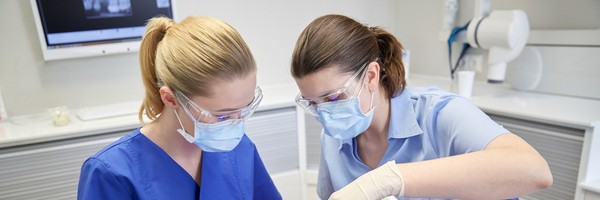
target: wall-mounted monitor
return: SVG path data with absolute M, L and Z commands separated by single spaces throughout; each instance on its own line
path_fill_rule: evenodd
M 45 61 L 53 60 L 104 55 L 131 52 L 138 52 L 141 38 L 145 30 L 145 25 L 148 19 L 161 15 L 174 18 L 173 0 L 30 0 L 42 51 Z

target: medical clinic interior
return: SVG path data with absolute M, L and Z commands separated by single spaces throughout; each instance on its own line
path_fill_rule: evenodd
M 333 199 L 494 199 L 557 200 L 600 200 L 600 0 L 549 1 L 545 0 L 303 0 L 236 0 L 218 1 L 194 0 L 0 0 L 0 199 L 187 199 L 182 191 L 190 187 L 190 196 L 203 199 L 275 199 L 298 200 Z M 330 65 L 301 67 L 318 58 L 336 59 L 322 54 L 328 47 L 332 56 L 346 53 L 336 41 L 351 34 L 333 34 L 348 23 L 328 23 L 327 18 L 348 20 L 378 39 L 374 49 L 384 49 L 379 33 L 390 33 L 384 37 L 397 39 L 396 66 L 402 66 L 403 90 L 386 99 L 381 87 L 391 76 L 386 55 L 364 58 L 354 55 L 338 58 L 362 60 L 345 73 L 332 74 L 346 62 L 332 61 Z M 200 68 L 191 58 L 180 57 L 188 47 L 214 52 L 242 50 L 227 55 L 238 56 L 246 51 L 250 62 L 238 66 L 250 71 L 247 80 L 240 75 L 207 76 L 210 82 L 180 85 L 192 88 L 215 87 L 211 95 L 193 94 L 174 83 L 187 78 L 193 79 L 206 71 L 185 71 Z M 495 135 L 464 152 L 442 156 L 445 148 L 452 152 L 464 147 L 445 147 L 442 139 L 425 139 L 410 153 L 399 153 L 418 138 L 445 136 L 442 120 L 461 125 L 465 132 L 499 130 L 503 135 Z M 381 146 L 364 144 L 382 117 L 386 143 L 376 157 L 364 152 Z M 482 140 L 488 136 L 465 136 L 458 128 L 448 140 L 457 146 Z M 495 142 L 507 135 L 525 147 L 508 153 L 491 153 L 517 144 L 513 142 Z M 379 173 L 390 173 L 401 182 L 380 188 Z M 243 63 L 242 59 L 207 55 L 198 61 L 209 62 L 220 59 L 228 63 Z M 520 187 L 537 176 L 521 175 L 519 170 L 545 175 L 532 188 Z M 355 111 L 354 122 L 338 120 L 346 111 Z M 449 99 L 460 99 L 461 105 L 451 117 L 446 117 L 455 103 Z M 172 36 L 190 34 L 189 38 L 175 44 Z M 405 100 L 415 111 L 394 106 Z M 209 42 L 210 34 L 227 38 Z M 396 131 L 409 138 L 398 139 L 391 133 Z M 483 152 L 505 157 L 476 156 Z M 200 23 L 213 23 L 198 29 L 191 29 Z M 412 134 L 400 131 L 416 129 L 422 132 Z M 170 63 L 184 63 L 178 71 Z M 183 145 L 169 145 L 166 141 L 178 141 Z M 227 110 L 210 109 L 227 104 Z M 417 120 L 434 112 L 434 118 Z M 154 37 L 165 38 L 151 45 Z M 185 147 L 191 147 L 191 151 L 175 151 Z M 490 160 L 475 164 L 479 158 Z M 183 75 L 164 75 L 177 72 Z M 364 49 L 366 45 L 352 45 Z

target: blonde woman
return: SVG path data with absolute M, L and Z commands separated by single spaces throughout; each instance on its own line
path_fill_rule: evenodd
M 282 199 L 265 168 L 254 145 L 244 133 L 244 120 L 251 116 L 261 101 L 262 95 L 260 88 L 256 86 L 256 69 L 254 59 L 247 45 L 236 30 L 222 21 L 209 17 L 191 16 L 178 23 L 163 17 L 154 18 L 149 21 L 140 47 L 140 58 L 142 77 L 145 88 L 145 97 L 139 115 L 141 121 L 143 111 L 152 122 L 138 129 L 109 145 L 85 161 L 81 170 L 78 192 L 78 199 Z
M 327 15 L 318 18 L 309 24 L 301 34 L 296 45 L 292 58 L 291 72 L 301 92 L 296 99 L 297 103 L 317 118 L 324 128 L 320 143 L 322 149 L 317 188 L 320 199 L 381 199 L 388 196 L 408 198 L 471 199 L 503 199 L 517 197 L 552 185 L 552 176 L 544 158 L 526 142 L 493 121 L 465 98 L 434 88 L 406 88 L 401 54 L 402 46 L 393 35 L 379 27 L 368 27 L 348 17 L 339 15 Z

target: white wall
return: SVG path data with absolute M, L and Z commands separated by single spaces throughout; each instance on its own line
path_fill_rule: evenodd
M 216 1 L 178 0 L 179 5 L 186 5 L 176 8 L 184 15 L 209 15 L 225 20 L 239 31 L 253 51 L 256 58 L 259 71 L 259 85 L 287 84 L 293 81 L 289 72 L 289 64 L 295 43 L 300 33 L 309 22 L 322 15 L 332 13 L 345 14 L 365 23 L 387 27 L 392 31 L 395 25 L 394 14 L 394 6 L 395 2 L 391 0 L 379 1 L 375 4 L 367 0 L 335 0 L 321 1 L 317 0 L 299 1 L 282 1 L 272 0 L 236 1 L 230 0 Z
M 410 50 L 410 73 L 437 75 L 438 76 L 449 76 L 447 56 L 447 47 L 445 43 L 438 38 L 442 25 L 442 13 L 443 5 L 441 0 L 429 1 L 398 0 L 396 3 L 396 36 L 404 46 L 404 48 Z
M 140 77 L 137 57 L 136 53 L 98 57 L 45 62 L 43 60 L 29 2 L 25 0 L 0 0 L 0 87 L 9 115 L 20 115 L 45 112 L 46 108 L 62 105 L 75 108 L 141 99 L 143 95 L 143 89 Z M 296 39 L 304 27 L 313 19 L 324 14 L 337 13 L 348 15 L 366 23 L 387 27 L 393 31 L 395 27 L 395 0 L 384 0 L 373 3 L 367 0 L 289 1 L 266 0 L 248 1 L 234 1 L 230 0 L 218 1 L 178 0 L 175 5 L 180 19 L 189 15 L 208 15 L 223 19 L 238 30 L 252 49 L 258 65 L 258 84 L 263 86 L 283 84 L 288 84 L 293 80 L 289 74 L 289 61 Z

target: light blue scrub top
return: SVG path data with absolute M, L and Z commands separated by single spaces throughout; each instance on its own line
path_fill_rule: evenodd
M 428 160 L 462 154 L 481 150 L 498 135 L 509 132 L 490 118 L 468 100 L 460 96 L 440 90 L 434 87 L 428 88 L 408 88 L 390 100 L 391 112 L 388 139 L 389 145 L 378 166 L 382 165 L 389 161 L 394 160 L 398 163 L 404 163 Z M 363 174 L 371 170 L 358 156 L 356 139 L 339 140 L 321 133 L 321 156 L 317 188 L 318 195 L 322 199 L 327 199 L 335 191 L 340 189 Z M 404 199 L 418 199 L 416 198 L 400 198 Z
M 201 199 L 205 200 L 210 199 L 282 199 L 273 183 L 260 158 L 255 146 L 245 134 L 238 146 L 230 152 L 215 153 L 211 152 L 203 152 L 202 159 L 202 170 L 201 185 L 199 186 L 191 176 L 164 151 L 144 135 L 138 129 L 114 142 L 86 160 L 82 166 L 78 189 L 78 199 Z

